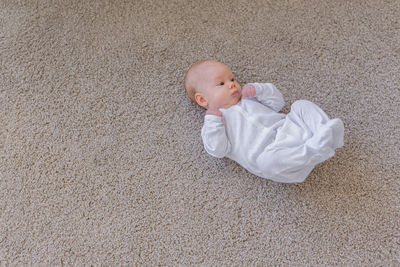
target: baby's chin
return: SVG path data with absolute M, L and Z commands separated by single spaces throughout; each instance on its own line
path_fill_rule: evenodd
M 222 106 L 221 108 L 227 109 L 228 108 L 235 105 L 240 101 L 242 96 L 241 97 L 241 93 L 238 94 L 231 99 L 233 100 L 229 102 L 231 103 Z

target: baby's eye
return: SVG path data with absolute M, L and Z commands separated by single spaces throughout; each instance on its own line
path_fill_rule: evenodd
M 232 78 L 231 80 L 232 82 L 235 81 L 235 78 Z
M 221 82 L 217 85 L 222 86 L 224 85 L 224 82 Z

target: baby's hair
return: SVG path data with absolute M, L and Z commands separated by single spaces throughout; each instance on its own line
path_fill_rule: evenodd
M 198 67 L 204 64 L 213 63 L 218 63 L 218 61 L 214 60 L 200 60 L 192 65 L 186 73 L 184 80 L 184 86 L 186 90 L 188 96 L 193 102 L 197 104 L 194 97 L 196 93 L 198 90 L 196 82 L 192 80 L 190 76 L 192 75 L 194 70 Z

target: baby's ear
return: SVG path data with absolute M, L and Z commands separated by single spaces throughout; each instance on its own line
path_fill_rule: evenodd
M 201 93 L 195 93 L 194 97 L 197 104 L 205 108 L 207 107 L 208 103 L 206 99 L 205 99 Z

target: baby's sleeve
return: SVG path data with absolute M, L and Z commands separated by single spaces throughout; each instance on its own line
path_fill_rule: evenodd
M 222 158 L 226 156 L 230 151 L 231 145 L 227 137 L 224 125 L 222 121 L 222 117 L 214 115 L 206 115 L 204 120 L 204 124 L 201 131 L 201 134 L 205 150 L 211 155 L 218 158 Z
M 275 111 L 278 112 L 283 108 L 285 104 L 284 99 L 282 94 L 273 84 L 269 83 L 252 83 L 252 85 L 254 85 L 256 91 L 255 98 L 260 102 L 266 106 L 269 107 Z

